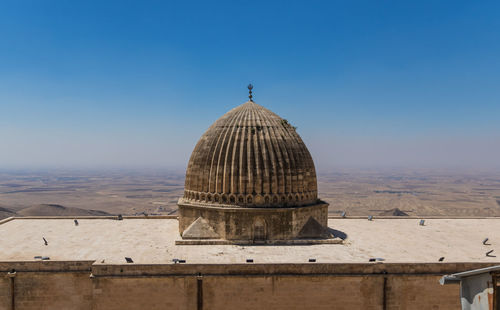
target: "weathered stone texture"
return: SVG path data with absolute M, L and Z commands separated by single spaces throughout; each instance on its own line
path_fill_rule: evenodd
M 23 272 L 18 272 L 15 278 L 15 305 L 17 310 L 28 309 L 64 309 L 85 310 L 90 309 L 92 297 L 91 284 L 89 278 L 89 273 L 85 272 L 72 273 L 60 272 L 62 273 L 44 272 L 39 273 Z
M 273 112 L 251 101 L 248 101 L 223 115 L 203 134 L 196 146 L 189 161 L 186 176 L 184 198 L 196 202 L 224 205 L 253 206 L 298 206 L 314 203 L 317 197 L 317 184 L 314 164 L 310 153 L 293 126 Z
M 0 310 L 6 310 L 11 309 L 11 297 L 10 280 L 6 275 L 4 272 L 0 277 Z
M 187 239 L 191 238 L 206 239 L 219 239 L 220 237 L 214 230 L 212 226 L 204 218 L 200 216 L 185 229 L 182 234 L 182 237 Z
M 441 286 L 438 281 L 442 273 L 447 273 L 485 267 L 485 264 L 463 264 L 325 264 L 286 264 L 196 265 L 183 264 L 145 265 L 93 265 L 91 278 L 90 272 L 76 271 L 34 271 L 20 270 L 16 275 L 16 310 L 46 309 L 90 310 L 111 309 L 169 309 L 196 310 L 198 303 L 198 281 L 201 280 L 203 309 L 377 309 L 384 310 L 384 278 L 386 278 L 385 303 L 388 310 L 405 309 L 427 309 L 452 310 L 460 308 L 459 285 Z M 11 309 L 11 296 L 9 280 L 5 275 L 0 280 L 0 309 Z M 64 268 L 64 264 L 58 266 Z
M 272 277 L 204 277 L 204 305 L 209 309 L 272 309 L 276 310 L 287 309 L 336 309 L 340 310 L 363 309 L 381 309 L 382 301 L 381 289 L 383 278 L 365 277 L 353 277 L 309 276 L 305 277 L 289 276 L 274 276 Z
M 92 310 L 99 310 L 147 309 L 154 310 L 158 309 L 167 310 L 181 310 L 196 309 L 196 278 L 194 277 L 121 277 L 117 277 L 103 278 L 97 277 L 93 279 L 93 289 L 94 297 Z
M 327 228 L 328 214 L 328 205 L 324 203 L 319 204 L 297 208 L 226 208 L 204 207 L 189 205 L 179 204 L 179 230 L 181 234 L 195 221 L 200 217 L 206 220 L 211 226 L 220 238 L 230 240 L 282 240 L 293 239 L 299 237 L 299 233 L 311 216 L 324 227 Z M 322 237 L 321 232 L 316 236 L 308 236 L 311 237 Z
M 459 284 L 451 285 L 437 285 L 441 276 L 428 275 L 416 276 L 408 276 L 400 276 L 388 277 L 387 286 L 387 310 L 393 310 L 406 309 L 410 310 L 431 309 L 461 309 Z
M 327 222 L 327 205 L 317 199 L 317 182 L 314 164 L 310 153 L 293 126 L 276 114 L 252 101 L 248 101 L 223 115 L 201 137 L 192 154 L 187 167 L 184 196 L 179 200 L 180 218 L 179 233 L 186 239 L 208 239 L 205 234 L 184 233 L 185 229 L 201 216 L 222 240 L 288 240 L 296 238 L 304 223 L 312 216 L 315 220 L 326 228 Z M 311 238 L 325 237 L 321 228 L 318 234 L 306 234 Z M 306 218 L 304 222 L 299 218 L 298 213 L 310 213 L 301 216 Z M 309 208 L 319 204 L 321 208 Z M 208 228 L 203 231 L 212 230 Z

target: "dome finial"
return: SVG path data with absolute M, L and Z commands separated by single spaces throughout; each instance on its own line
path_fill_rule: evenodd
M 253 101 L 252 97 L 253 99 L 252 93 L 253 85 L 251 84 L 248 85 L 249 93 L 249 99 L 252 103 Z

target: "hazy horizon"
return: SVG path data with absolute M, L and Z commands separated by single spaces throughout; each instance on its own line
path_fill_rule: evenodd
M 83 2 L 54 1 L 47 3 L 17 1 L 0 4 L 0 169 L 184 169 L 196 143 L 206 129 L 218 118 L 247 99 L 246 85 L 253 82 L 255 101 L 288 120 L 295 126 L 313 156 L 318 172 L 347 168 L 468 169 L 486 171 L 500 169 L 500 76 L 499 3 L 492 1 L 473 2 L 457 1 L 379 4 L 369 1 L 351 2 L 337 1 L 306 3 L 297 1 L 233 3 L 166 3 L 151 1 L 136 3 L 87 1 Z

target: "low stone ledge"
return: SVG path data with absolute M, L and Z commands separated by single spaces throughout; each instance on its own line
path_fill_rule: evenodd
M 327 244 L 343 244 L 344 240 L 337 238 L 333 238 L 329 239 L 303 239 L 281 240 L 265 240 L 261 241 L 245 240 L 234 240 L 212 239 L 184 239 L 176 240 L 175 243 L 177 245 L 257 245 L 304 245 Z

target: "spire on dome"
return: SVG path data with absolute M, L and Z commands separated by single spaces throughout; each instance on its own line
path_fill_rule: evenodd
M 250 101 L 254 102 L 253 101 L 252 97 L 253 99 L 252 93 L 253 85 L 251 84 L 248 85 L 249 93 L 249 101 Z

